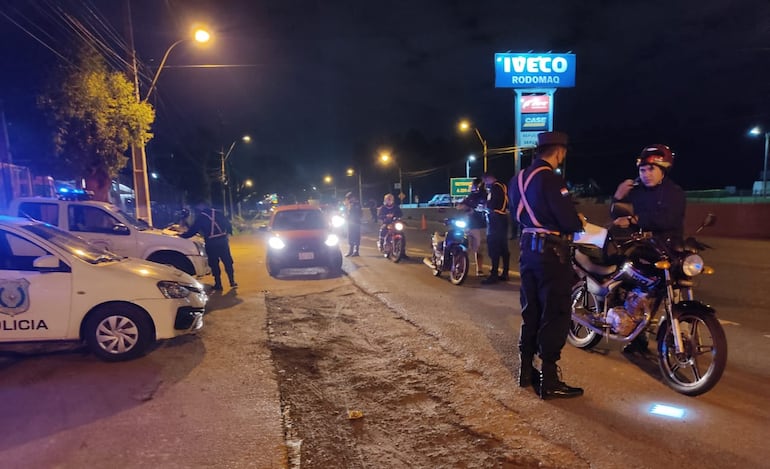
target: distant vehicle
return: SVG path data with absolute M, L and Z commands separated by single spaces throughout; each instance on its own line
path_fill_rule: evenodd
M 429 206 L 453 206 L 455 202 L 450 194 L 435 194 L 427 204 Z
M 202 327 L 204 311 L 208 299 L 202 284 L 189 275 L 172 267 L 138 259 L 122 257 L 101 249 L 76 236 L 47 224 L 20 218 L 0 216 L 0 332 L 0 343 L 63 341 L 85 342 L 93 354 L 106 361 L 128 360 L 144 355 L 157 340 L 170 338 L 196 331 Z
M 135 219 L 115 205 L 104 202 L 88 200 L 33 197 L 21 197 L 13 200 L 10 205 L 8 215 L 33 219 L 47 223 L 86 239 L 99 247 L 119 255 L 144 259 L 154 262 L 171 265 L 188 274 L 202 277 L 210 272 L 203 240 L 185 239 L 165 233 L 151 227 L 146 223 Z
M 323 267 L 331 274 L 337 275 L 341 273 L 342 267 L 342 255 L 339 245 L 339 238 L 333 231 L 329 217 L 316 205 L 303 204 L 299 205 L 285 205 L 276 207 L 267 226 L 269 231 L 266 264 L 268 272 L 273 277 L 280 275 L 282 269 L 289 268 Z

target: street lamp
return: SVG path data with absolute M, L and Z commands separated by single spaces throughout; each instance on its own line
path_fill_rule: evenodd
M 351 177 L 357 175 L 359 202 L 363 203 L 362 192 L 362 178 L 361 171 L 356 171 L 352 168 L 348 168 L 346 171 L 346 176 Z
M 466 178 L 469 178 L 470 168 L 470 162 L 477 160 L 475 159 L 477 158 L 473 155 L 469 155 L 467 159 L 466 160 Z
M 770 147 L 770 131 L 763 132 L 760 127 L 756 126 L 749 131 L 749 135 L 758 136 L 764 134 L 764 160 L 762 176 L 762 196 L 766 198 L 767 172 L 768 158 L 768 154 Z
M 229 178 L 227 178 L 226 168 L 225 164 L 239 140 L 234 140 L 225 154 L 223 147 L 220 153 L 220 161 L 221 165 L 220 172 L 220 179 L 222 190 L 222 200 L 224 215 L 228 216 L 226 193 L 226 189 L 229 193 L 230 207 L 230 211 L 232 214 L 232 194 L 229 182 Z M 250 143 L 252 137 L 245 135 L 239 139 L 245 143 Z
M 404 194 L 403 195 L 402 176 L 402 171 L 400 166 L 392 156 L 387 152 L 380 152 L 380 161 L 386 164 L 390 164 L 391 160 L 398 170 L 399 178 L 399 198 L 400 202 L 403 202 Z
M 483 152 L 483 171 L 486 172 L 487 170 L 487 142 L 481 135 L 479 130 L 468 121 L 463 119 L 458 125 L 458 129 L 462 132 L 466 132 L 473 128 L 478 138 L 482 144 Z
M 138 145 L 132 145 L 132 165 L 133 173 L 134 191 L 136 218 L 143 219 L 150 225 L 152 225 L 152 217 L 150 201 L 149 184 L 147 169 L 147 158 L 145 144 L 143 138 Z M 167 49 L 155 74 L 145 97 L 141 99 L 139 84 L 139 77 L 136 58 L 136 52 L 133 48 L 133 35 L 131 38 L 132 60 L 136 100 L 143 103 L 147 102 L 154 89 L 159 76 L 172 49 L 182 42 L 189 40 L 194 40 L 197 42 L 207 42 L 210 38 L 209 32 L 199 29 L 194 32 L 193 38 L 184 38 L 175 42 Z
M 323 182 L 328 185 L 332 185 L 333 184 L 333 180 L 332 176 L 328 175 L 327 175 L 323 177 Z M 337 199 L 337 188 L 335 183 L 333 186 L 333 196 L 335 203 Z

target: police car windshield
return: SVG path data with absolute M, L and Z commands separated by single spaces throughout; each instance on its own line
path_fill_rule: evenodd
M 23 226 L 23 229 L 32 233 L 41 238 L 45 239 L 51 243 L 86 262 L 93 264 L 119 261 L 121 257 L 97 247 L 78 237 L 47 224 L 37 223 Z
M 150 228 L 149 224 L 143 220 L 137 219 L 120 209 L 119 212 L 126 220 L 126 221 L 136 229 L 142 231 L 146 230 Z

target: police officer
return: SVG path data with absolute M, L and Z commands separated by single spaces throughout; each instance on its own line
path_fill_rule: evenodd
M 484 173 L 483 180 L 488 191 L 486 208 L 487 212 L 487 243 L 491 264 L 491 270 L 489 276 L 480 283 L 484 284 L 495 284 L 498 280 L 507 281 L 510 261 L 510 253 L 508 245 L 508 200 L 507 187 L 502 183 L 491 173 Z M 497 272 L 502 258 L 502 273 Z
M 361 236 L 361 230 L 362 208 L 358 198 L 351 192 L 346 193 L 345 200 L 344 199 L 346 220 L 348 229 L 348 236 L 349 250 L 345 257 L 355 257 L 359 256 L 359 252 Z
M 569 386 L 560 380 L 557 364 L 568 333 L 570 321 L 570 297 L 574 276 L 569 259 L 569 236 L 582 229 L 583 223 L 573 204 L 563 178 L 554 171 L 566 158 L 568 138 L 566 134 L 559 132 L 543 132 L 538 135 L 535 159 L 531 165 L 516 176 L 510 187 L 511 206 L 522 229 L 520 258 L 522 323 L 519 343 L 520 359 L 519 386 L 524 387 L 533 386 L 541 399 L 575 397 L 584 394 L 581 388 Z M 536 353 L 540 356 L 542 363 L 540 375 L 534 367 L 533 360 Z
M 232 225 L 223 212 L 210 207 L 203 202 L 196 204 L 197 215 L 191 227 L 179 236 L 183 238 L 189 238 L 199 233 L 203 236 L 209 265 L 215 282 L 213 288 L 214 292 L 223 290 L 221 280 L 220 259 L 228 277 L 230 286 L 234 288 L 238 286 L 234 278 L 233 260 L 230 251 L 228 235 L 232 233 Z

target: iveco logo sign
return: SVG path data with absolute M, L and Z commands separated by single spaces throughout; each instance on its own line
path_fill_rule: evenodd
M 535 88 L 573 87 L 575 74 L 575 54 L 521 54 L 499 53 L 495 55 L 496 87 Z

